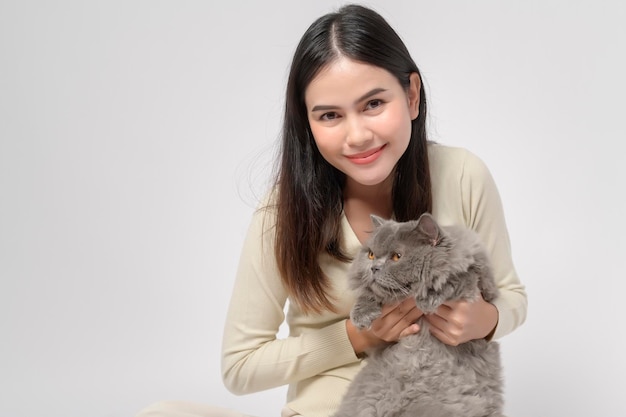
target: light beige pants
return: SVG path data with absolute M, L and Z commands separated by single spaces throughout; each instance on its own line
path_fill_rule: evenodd
M 141 411 L 136 417 L 253 417 L 233 410 L 216 407 L 204 404 L 180 401 L 164 401 L 153 404 Z M 281 417 L 299 417 L 301 416 L 285 406 L 281 412 Z

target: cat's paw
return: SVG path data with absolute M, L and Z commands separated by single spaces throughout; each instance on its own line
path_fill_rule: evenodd
M 361 330 L 368 329 L 371 327 L 371 322 L 373 321 L 366 319 L 367 318 L 360 316 L 356 316 L 358 317 L 351 316 L 351 320 L 357 329 Z
M 377 312 L 368 312 L 354 309 L 351 313 L 350 318 L 353 324 L 360 330 L 369 329 L 373 321 L 378 317 L 379 313 Z

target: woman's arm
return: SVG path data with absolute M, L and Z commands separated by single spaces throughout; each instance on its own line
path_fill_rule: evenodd
M 510 242 L 501 200 L 500 196 L 493 178 L 485 164 L 476 156 L 467 151 L 461 181 L 462 198 L 466 225 L 477 232 L 481 238 L 489 255 L 495 280 L 501 294 L 492 303 L 498 311 L 497 324 L 491 337 L 497 339 L 511 332 L 521 325 L 525 320 L 527 312 L 527 295 L 524 287 L 521 283 L 513 264 Z
M 459 183 L 446 183 L 446 197 L 448 204 L 458 204 L 461 208 L 460 215 L 465 226 L 477 232 L 484 244 L 489 255 L 493 273 L 500 295 L 488 303 L 482 297 L 475 301 L 460 300 L 447 302 L 438 308 L 435 314 L 427 316 L 431 333 L 444 343 L 451 345 L 457 345 L 471 340 L 485 338 L 489 339 L 502 337 L 522 324 L 526 316 L 527 301 L 525 289 L 520 282 L 513 265 L 508 234 L 499 193 L 491 175 L 483 162 L 468 151 L 456 149 L 449 152 L 447 161 L 451 172 L 455 172 L 460 164 L 459 174 L 447 177 Z
M 310 377 L 333 368 L 358 361 L 347 334 L 345 320 L 337 319 L 326 325 L 318 324 L 325 322 L 323 317 L 306 317 L 311 326 L 299 335 L 277 340 L 278 331 L 285 318 L 284 311 L 287 295 L 276 266 L 274 254 L 274 219 L 272 210 L 260 209 L 255 212 L 244 243 L 224 329 L 222 349 L 222 376 L 226 387 L 235 394 L 245 394 L 279 386 Z

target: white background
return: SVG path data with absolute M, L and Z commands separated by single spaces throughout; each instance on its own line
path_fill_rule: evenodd
M 243 237 L 257 197 L 265 191 L 281 120 L 284 87 L 291 55 L 301 34 L 314 19 L 341 3 L 333 1 L 44 1 L 0 0 L 0 416 L 132 417 L 139 409 L 157 400 L 182 399 L 235 408 L 262 417 L 278 416 L 285 389 L 236 398 L 223 388 L 218 368 L 223 322 Z M 624 417 L 626 370 L 624 326 L 625 188 L 626 5 L 620 1 L 381 1 L 371 3 L 402 35 L 423 73 L 430 102 L 430 137 L 445 144 L 464 146 L 480 156 L 490 168 L 502 193 L 517 268 L 530 296 L 527 324 L 502 340 L 508 416 Z

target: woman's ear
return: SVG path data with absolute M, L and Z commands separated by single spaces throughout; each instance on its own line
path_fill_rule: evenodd
M 409 105 L 409 110 L 411 119 L 414 120 L 419 116 L 419 112 L 421 81 L 419 76 L 416 72 L 412 72 L 409 77 L 410 84 L 407 93 Z

